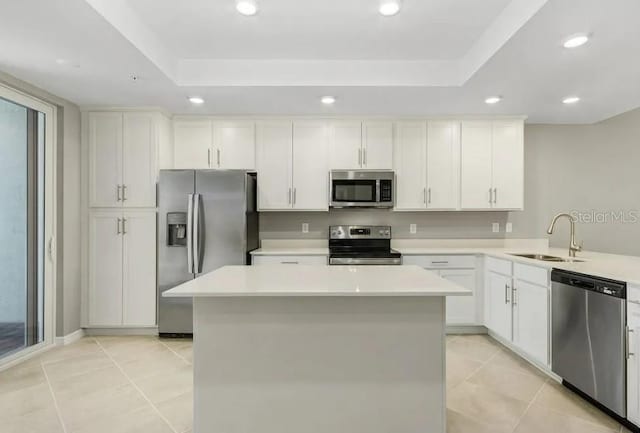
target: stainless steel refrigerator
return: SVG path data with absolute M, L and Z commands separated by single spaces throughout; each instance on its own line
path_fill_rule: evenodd
M 258 247 L 258 215 L 256 205 L 256 173 L 236 170 L 160 170 L 158 189 L 158 299 L 158 323 L 160 336 L 178 336 L 192 333 L 192 299 L 162 298 L 164 291 L 226 265 L 250 265 L 249 252 Z

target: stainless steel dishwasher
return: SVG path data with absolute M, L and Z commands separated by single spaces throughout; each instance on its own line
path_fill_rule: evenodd
M 561 377 L 567 386 L 584 394 L 621 417 L 626 417 L 626 309 L 625 305 L 626 293 L 626 283 L 555 269 L 551 272 L 552 290 L 552 371 Z

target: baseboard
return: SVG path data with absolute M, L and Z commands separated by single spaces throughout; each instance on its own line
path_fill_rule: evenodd
M 59 346 L 63 346 L 68 345 L 77 341 L 84 337 L 85 333 L 83 329 L 79 329 L 64 336 L 59 337 L 55 337 L 55 345 Z
M 480 325 L 446 325 L 446 335 L 454 335 L 475 334 L 487 334 L 488 332 L 487 327 Z
M 140 328 L 132 327 L 126 327 L 111 328 L 105 327 L 103 328 L 85 328 L 84 331 L 86 335 L 93 336 L 158 336 L 158 327 L 144 327 Z

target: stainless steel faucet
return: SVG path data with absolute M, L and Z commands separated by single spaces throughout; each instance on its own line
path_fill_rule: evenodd
M 566 213 L 560 213 L 555 216 L 551 222 L 547 231 L 550 236 L 553 232 L 554 227 L 556 222 L 559 218 L 564 217 L 568 218 L 570 222 L 570 236 L 569 257 L 575 257 L 577 252 L 582 251 L 582 244 L 578 245 L 575 240 L 575 225 L 576 219 L 572 216 Z

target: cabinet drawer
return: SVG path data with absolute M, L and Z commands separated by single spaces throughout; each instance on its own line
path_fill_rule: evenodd
M 640 287 L 638 286 L 633 286 L 629 285 L 627 288 L 627 299 L 629 304 L 637 305 L 639 309 L 640 307 Z
M 491 257 L 486 257 L 486 268 L 490 271 L 496 273 L 502 274 L 508 276 L 512 276 L 512 262 L 507 260 L 499 259 Z
M 549 283 L 548 269 L 535 266 L 527 265 L 519 263 L 514 263 L 514 267 L 513 272 L 516 279 L 528 282 L 544 287 L 548 287 Z
M 310 255 L 308 256 L 252 256 L 252 265 L 274 265 L 278 264 L 285 265 L 327 265 L 327 256 L 314 256 Z
M 476 261 L 475 256 L 471 255 L 426 255 L 424 256 L 403 256 L 403 263 L 406 264 L 417 265 L 425 268 L 436 269 L 474 269 Z

